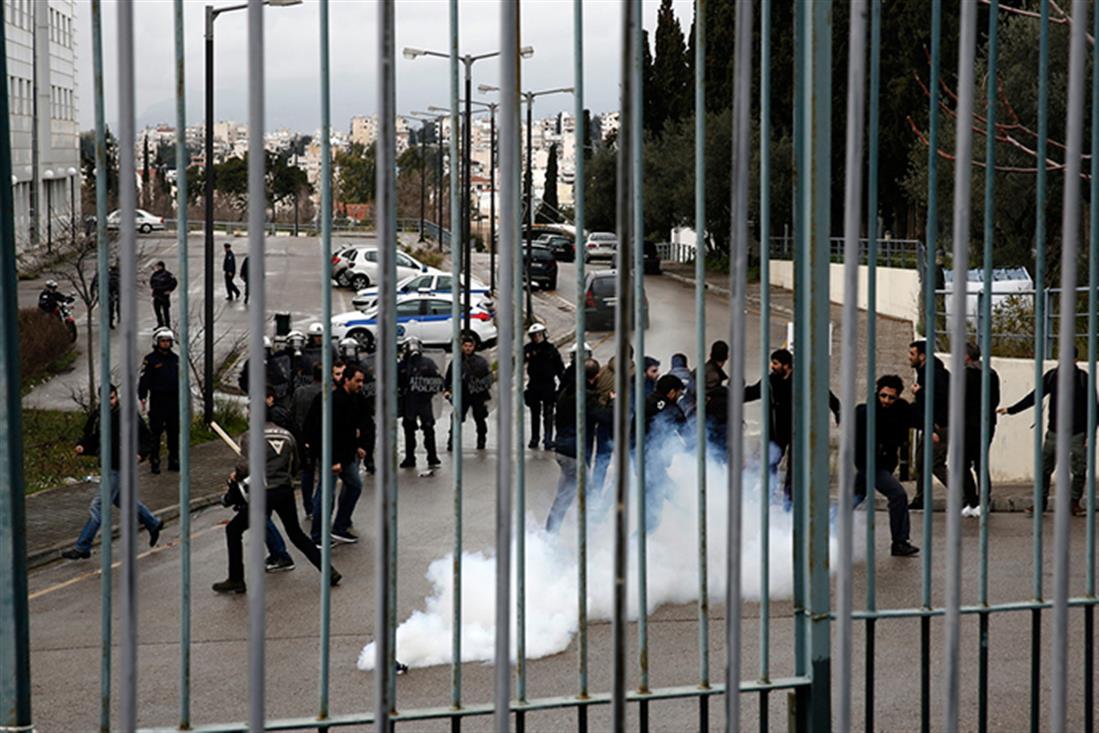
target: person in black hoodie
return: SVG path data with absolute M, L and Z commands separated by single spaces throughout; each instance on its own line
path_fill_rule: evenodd
M 914 427 L 921 432 L 917 447 L 916 464 L 923 470 L 924 439 L 930 437 L 922 435 L 927 399 L 925 385 L 928 380 L 929 365 L 934 374 L 934 394 L 931 399 L 933 420 L 932 443 L 932 473 L 948 488 L 947 456 L 949 435 L 947 430 L 949 415 L 949 391 L 950 373 L 938 357 L 927 358 L 927 341 L 917 340 L 911 343 L 909 349 L 909 361 L 915 372 L 915 380 L 911 388 L 914 396 L 913 415 Z M 923 509 L 924 502 L 923 489 L 924 484 L 922 475 L 916 486 L 916 493 L 909 505 L 909 509 Z
M 983 421 L 977 417 L 981 415 L 982 392 L 981 348 L 975 343 L 969 341 L 966 345 L 965 363 L 966 395 L 966 410 L 967 418 L 965 428 L 963 479 L 964 503 L 963 516 L 980 517 L 981 513 L 979 489 L 981 478 L 987 467 L 983 466 L 981 437 Z M 989 425 L 989 443 L 994 436 L 997 420 L 997 411 L 1001 399 L 999 374 L 989 367 L 989 413 L 986 418 Z
M 1071 423 L 1070 450 L 1071 492 L 1071 508 L 1074 515 L 1081 515 L 1086 512 L 1081 503 L 1085 483 L 1088 446 L 1090 442 L 1087 432 L 1087 415 L 1089 403 L 1095 404 L 1096 394 L 1088 394 L 1088 375 L 1073 363 L 1072 367 L 1073 411 Z M 1053 471 L 1055 467 L 1056 456 L 1058 408 L 1058 367 L 1054 367 L 1043 375 L 1043 397 L 1049 396 L 1048 425 L 1042 448 L 1042 501 L 1037 510 L 1042 512 L 1046 510 Z M 1035 392 L 1033 390 L 1013 405 L 998 409 L 999 414 L 1015 415 L 1035 405 Z M 1074 350 L 1074 359 L 1079 357 Z M 1026 512 L 1033 513 L 1033 507 Z
M 99 479 L 109 481 L 111 492 L 111 501 L 117 508 L 120 504 L 120 471 L 121 455 L 119 394 L 116 385 L 110 385 L 110 471 Z M 62 552 L 62 557 L 73 560 L 89 558 L 92 544 L 101 526 L 101 494 L 97 492 L 89 507 L 90 515 L 73 547 Z M 99 411 L 95 410 L 88 417 L 81 440 L 75 447 L 75 454 L 83 456 L 99 456 L 101 440 Z M 150 547 L 156 545 L 164 523 L 156 518 L 144 504 L 137 501 L 138 522 L 148 530 Z M 138 434 L 138 461 L 143 462 L 150 453 L 152 440 L 150 431 L 140 416 L 136 416 L 136 426 Z
M 342 381 L 334 387 L 331 410 L 332 465 L 328 467 L 318 465 L 318 470 L 331 470 L 343 485 L 331 531 L 332 540 L 343 543 L 355 543 L 359 538 L 350 530 L 352 513 L 363 489 L 359 463 L 367 455 L 359 433 L 361 403 L 356 399 L 364 383 L 364 370 L 359 364 L 346 366 Z M 322 442 L 322 394 L 317 393 L 306 421 L 306 435 L 314 461 L 319 461 Z M 323 492 L 316 490 L 313 502 L 311 536 L 314 543 L 320 543 Z
M 468 335 L 462 338 L 462 387 L 460 420 L 464 424 L 467 415 L 472 409 L 477 435 L 477 450 L 484 450 L 486 446 L 488 425 L 487 426 L 488 405 L 493 379 L 491 368 L 483 356 L 476 353 L 476 341 Z M 443 394 L 447 401 L 451 399 L 452 370 L 453 361 L 447 368 L 444 378 Z M 447 442 L 447 451 L 453 451 L 453 422 Z
M 544 526 L 547 532 L 556 533 L 577 494 L 577 464 L 579 451 L 576 419 L 577 397 L 576 383 L 575 379 L 563 382 L 556 404 L 555 419 L 556 435 L 555 446 L 556 458 L 561 471 L 555 496 Z M 595 441 L 595 411 L 599 409 L 594 384 L 600 368 L 599 362 L 589 357 L 584 362 L 586 385 L 586 408 L 584 460 L 585 468 L 590 465 Z M 593 496 L 590 481 L 586 489 L 587 496 Z
M 771 469 L 774 470 L 785 454 L 789 453 L 783 487 L 784 494 L 787 502 L 792 501 L 792 482 L 794 461 L 793 452 L 794 391 L 793 368 L 793 354 L 784 347 L 772 352 L 768 377 L 770 398 L 770 440 L 775 449 L 772 453 Z M 744 402 L 749 402 L 762 399 L 762 380 L 744 388 Z M 833 414 L 837 425 L 840 421 L 840 404 L 838 399 L 829 389 L 829 408 Z M 708 407 L 708 414 L 714 414 Z
M 897 466 L 899 448 L 907 439 L 907 433 L 912 424 L 913 416 L 909 404 L 900 396 L 904 388 L 903 382 L 898 375 L 884 375 L 877 380 L 876 429 L 874 488 L 887 498 L 892 540 L 891 554 L 895 556 L 909 556 L 917 554 L 920 550 L 909 542 L 910 521 L 906 491 L 893 474 Z M 856 474 L 854 488 L 855 506 L 866 499 L 867 479 L 867 404 L 857 405 L 855 412 L 855 456 Z

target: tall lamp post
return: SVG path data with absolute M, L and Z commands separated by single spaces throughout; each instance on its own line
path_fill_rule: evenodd
M 533 224 L 532 167 L 532 128 L 533 124 L 532 111 L 535 98 L 552 94 L 565 93 L 574 93 L 574 87 L 564 87 L 537 91 L 529 91 L 521 93 L 527 105 L 526 118 L 526 171 L 524 179 L 525 190 L 524 194 L 526 211 L 525 222 L 525 231 L 526 254 L 524 268 L 526 283 L 526 306 L 528 319 L 532 318 L 533 312 L 532 286 L 530 276 Z M 498 87 L 487 85 L 482 85 L 478 88 L 483 92 L 499 91 Z
M 499 56 L 500 51 L 476 55 L 465 54 L 458 57 L 464 66 L 465 99 L 463 139 L 463 156 L 465 163 L 463 181 L 464 198 L 462 228 L 462 240 L 465 272 L 464 295 L 464 329 L 469 330 L 471 297 L 470 270 L 471 243 L 470 238 L 470 203 L 471 193 L 470 166 L 470 150 L 471 142 L 470 133 L 472 82 L 472 66 L 476 61 Z M 450 54 L 427 50 L 406 47 L 403 52 L 406 59 L 413 60 L 421 56 L 431 56 L 439 58 L 450 59 Z M 525 59 L 532 57 L 535 50 L 528 45 L 520 49 L 519 54 Z
M 55 176 L 53 169 L 48 169 L 43 173 L 42 177 L 45 182 L 45 186 L 47 202 L 47 253 L 52 252 L 52 181 Z
M 475 100 L 470 100 L 472 104 L 482 106 L 490 112 L 490 242 L 489 246 L 490 256 L 490 288 L 494 293 L 496 282 L 496 273 L 495 260 L 496 256 L 495 225 L 495 200 L 496 190 L 495 186 L 496 156 L 495 131 L 496 113 L 499 103 L 492 103 Z M 449 111 L 444 108 L 432 106 L 428 108 L 435 111 Z M 484 91 L 487 85 L 479 85 L 479 90 Z M 459 100 L 461 104 L 466 100 Z
M 426 164 L 427 166 L 425 147 L 426 130 L 429 123 L 434 124 L 434 117 L 430 115 L 424 116 L 414 112 L 407 116 L 421 123 L 419 138 L 419 153 L 420 185 L 420 208 L 419 235 L 418 242 L 423 243 L 425 239 L 425 213 L 426 191 Z
M 209 424 L 213 419 L 214 404 L 213 399 L 214 303 L 214 188 L 213 150 L 214 106 L 214 22 L 220 14 L 249 8 L 247 2 L 233 5 L 220 7 L 206 5 L 205 10 L 205 106 L 206 110 L 204 184 L 205 243 L 204 250 L 204 340 L 205 344 L 203 389 L 204 421 Z M 283 7 L 301 4 L 303 0 L 264 0 L 264 5 Z
M 75 248 L 76 240 L 75 200 L 75 185 L 77 170 L 73 167 L 69 167 L 66 172 L 70 180 L 70 225 L 71 245 Z

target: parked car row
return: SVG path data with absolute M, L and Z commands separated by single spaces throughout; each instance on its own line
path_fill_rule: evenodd
M 342 249 L 332 256 L 332 276 L 336 284 L 341 287 L 350 287 L 360 290 L 377 284 L 380 278 L 379 271 L 379 249 L 375 246 L 353 246 Z M 397 281 L 403 280 L 413 275 L 430 272 L 433 270 L 406 253 L 398 250 L 396 254 Z

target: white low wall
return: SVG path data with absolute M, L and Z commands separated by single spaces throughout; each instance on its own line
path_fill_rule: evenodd
M 918 272 L 914 269 L 877 267 L 877 312 L 882 315 L 913 322 L 918 322 L 920 290 Z M 771 260 L 769 284 L 787 289 L 794 288 L 793 263 L 787 260 Z M 832 263 L 830 267 L 830 301 L 840 304 L 845 300 L 842 263 Z M 859 266 L 858 308 L 867 309 L 867 266 Z

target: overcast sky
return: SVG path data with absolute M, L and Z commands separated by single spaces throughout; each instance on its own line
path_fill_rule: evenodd
M 304 5 L 266 10 L 266 129 L 288 128 L 310 133 L 319 127 L 319 3 L 306 0 Z M 347 130 L 350 116 L 376 112 L 376 4 L 371 0 L 330 0 L 331 123 L 334 129 Z M 174 36 L 172 0 L 144 0 L 135 4 L 136 48 L 136 104 L 138 128 L 158 122 L 174 123 Z M 573 5 L 571 0 L 524 0 L 521 7 L 522 43 L 535 47 L 534 57 L 522 63 L 523 89 L 539 89 L 573 86 Z M 618 108 L 617 93 L 621 0 L 586 0 L 584 20 L 586 106 L 597 113 Z M 246 10 L 221 15 L 216 23 L 215 62 L 215 119 L 247 121 Z M 428 105 L 447 106 L 449 99 L 448 60 L 424 57 L 411 61 L 399 56 L 397 68 L 397 113 L 425 110 Z M 397 0 L 397 48 L 409 46 L 445 52 L 449 49 L 448 0 Z M 184 0 L 188 125 L 204 121 L 203 1 Z M 460 53 L 482 54 L 499 48 L 499 4 L 494 0 L 460 0 Z M 94 127 L 90 4 L 81 1 L 78 5 L 79 108 L 81 129 Z M 108 125 L 117 130 L 117 3 L 104 1 L 103 33 Z M 571 95 L 546 96 L 535 104 L 536 117 L 574 109 Z M 496 84 L 499 76 L 499 61 L 488 59 L 474 64 L 474 90 L 479 83 Z M 691 0 L 673 0 L 684 34 L 690 31 L 693 10 Z M 654 28 L 659 0 L 643 0 L 644 25 Z

